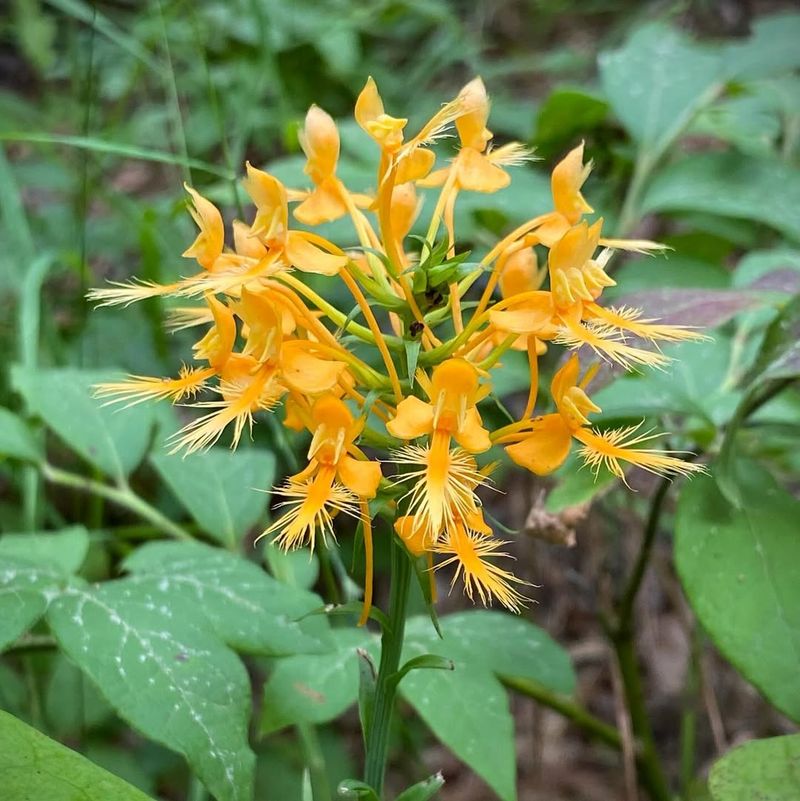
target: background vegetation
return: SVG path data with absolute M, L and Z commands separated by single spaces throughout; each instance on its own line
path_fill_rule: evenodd
M 339 781 L 360 773 L 355 646 L 375 648 L 370 636 L 310 611 L 356 599 L 350 536 L 316 560 L 251 546 L 268 515 L 269 496 L 241 489 L 268 486 L 293 472 L 304 442 L 266 417 L 249 446 L 182 460 L 165 456 L 161 443 L 177 427 L 173 409 L 137 407 L 119 415 L 92 399 L 90 386 L 108 373 L 170 374 L 187 349 L 181 334 L 166 334 L 159 300 L 123 312 L 89 309 L 86 288 L 135 275 L 165 283 L 185 270 L 179 256 L 193 236 L 179 183 L 189 181 L 235 216 L 244 201 L 237 182 L 246 158 L 293 185 L 305 185 L 295 133 L 312 101 L 342 120 L 342 173 L 350 185 L 369 187 L 368 144 L 348 115 L 367 74 L 373 74 L 391 111 L 421 120 L 476 73 L 493 93 L 492 127 L 499 142 L 521 138 L 544 161 L 517 170 L 511 187 L 496 196 L 465 196 L 457 212 L 476 252 L 488 237 L 549 207 L 548 167 L 583 138 L 596 165 L 587 190 L 611 232 L 660 239 L 675 248 L 667 258 L 632 258 L 617 266 L 615 303 L 630 302 L 670 321 L 708 328 L 712 341 L 668 349 L 677 359 L 672 370 L 619 378 L 607 370 L 595 399 L 608 426 L 648 419 L 673 432 L 670 443 L 709 464 L 709 476 L 673 485 L 631 473 L 633 492 L 570 467 L 552 481 L 534 481 L 508 469 L 498 480 L 506 495 L 488 508 L 514 536 L 521 575 L 542 586 L 524 620 L 497 613 L 458 613 L 462 600 L 443 591 L 445 641 L 435 637 L 421 595 L 408 633 L 413 646 L 454 660 L 456 671 L 419 671 L 404 681 L 389 784 L 398 791 L 422 773 L 445 769 L 441 799 L 610 799 L 644 797 L 736 801 L 757 797 L 797 801 L 800 709 L 800 541 L 797 536 L 800 414 L 800 48 L 800 16 L 789 3 L 639 3 L 616 0 L 508 0 L 496 3 L 331 0 L 290 4 L 270 0 L 111 2 L 12 0 L 0 20 L 0 486 L 0 708 L 0 796 L 69 799 L 59 777 L 89 800 L 156 798 L 284 801 L 328 798 Z M 508 363 L 499 392 L 516 409 L 527 374 Z M 733 745 L 758 738 L 715 763 Z M 95 772 L 94 762 L 126 782 Z M 56 739 L 92 760 L 58 748 Z

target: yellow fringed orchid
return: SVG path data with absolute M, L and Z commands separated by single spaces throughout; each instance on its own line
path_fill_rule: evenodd
M 588 415 L 602 411 L 584 391 L 597 370 L 591 367 L 579 381 L 580 365 L 577 355 L 573 354 L 563 367 L 556 372 L 551 384 L 551 393 L 558 412 L 534 418 L 523 425 L 515 425 L 513 433 L 498 438 L 497 442 L 507 444 L 506 451 L 513 461 L 538 475 L 548 475 L 566 461 L 574 439 L 583 444 L 580 453 L 585 462 L 595 470 L 604 465 L 615 475 L 624 480 L 624 474 L 621 461 L 660 475 L 675 473 L 686 475 L 695 472 L 702 471 L 702 467 L 676 457 L 673 452 L 637 447 L 658 438 L 658 434 L 637 434 L 639 426 L 600 432 L 592 428 Z

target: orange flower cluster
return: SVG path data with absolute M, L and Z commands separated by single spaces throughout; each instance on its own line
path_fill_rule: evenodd
M 621 478 L 623 461 L 657 473 L 688 473 L 698 468 L 666 452 L 640 446 L 652 437 L 634 430 L 594 430 L 588 416 L 601 410 L 585 394 L 594 366 L 581 379 L 578 358 L 574 353 L 554 376 L 550 390 L 557 411 L 535 417 L 539 381 L 538 359 L 551 342 L 573 349 L 586 345 L 602 358 L 619 364 L 661 366 L 668 360 L 657 350 L 633 344 L 698 338 L 692 331 L 643 319 L 637 310 L 600 305 L 602 291 L 615 283 L 605 270 L 613 250 L 655 251 L 657 243 L 603 238 L 601 218 L 590 224 L 583 218 L 593 211 L 580 192 L 592 166 L 584 163 L 580 144 L 552 170 L 552 210 L 533 217 L 496 243 L 477 263 L 467 264 L 456 246 L 455 209 L 460 192 L 496 193 L 510 183 L 508 169 L 531 156 L 517 142 L 494 148 L 488 127 L 489 102 L 481 79 L 474 79 L 412 136 L 406 136 L 407 120 L 387 114 L 375 83 L 370 78 L 356 102 L 355 119 L 378 147 L 378 167 L 372 194 L 353 193 L 337 175 L 341 139 L 330 115 L 313 105 L 299 140 L 307 158 L 308 190 L 289 190 L 273 176 L 248 164 L 244 187 L 256 209 L 251 223 L 232 222 L 233 248 L 226 247 L 222 215 L 212 203 L 187 186 L 199 235 L 183 255 L 196 261 L 201 271 L 169 285 L 132 281 L 92 291 L 91 297 L 102 305 L 125 304 L 158 295 L 190 302 L 170 309 L 171 328 L 205 327 L 194 347 L 195 366 L 184 366 L 176 378 L 135 376 L 99 387 L 101 397 L 133 403 L 160 397 L 194 405 L 202 412 L 174 438 L 174 449 L 190 452 L 209 447 L 230 429 L 234 447 L 257 413 L 284 405 L 284 426 L 312 434 L 305 468 L 284 483 L 282 514 L 264 533 L 286 549 L 333 537 L 333 518 L 340 512 L 362 520 L 367 566 L 363 623 L 368 613 L 372 586 L 372 516 L 369 503 L 380 496 L 397 510 L 395 530 L 411 554 L 439 567 L 454 565 L 467 594 L 517 610 L 525 601 L 518 578 L 498 565 L 504 543 L 493 536 L 477 493 L 494 465 L 480 464 L 481 455 L 500 445 L 514 462 L 542 476 L 562 465 L 575 439 L 590 467 L 606 466 Z M 493 432 L 485 427 L 479 404 L 492 393 L 492 372 L 511 349 L 527 352 L 530 377 L 529 399 L 520 419 Z M 356 303 L 357 314 L 339 309 L 303 279 L 309 273 L 341 282 Z M 345 250 L 309 228 L 341 218 L 351 220 L 354 238 Z M 438 193 L 420 250 L 409 235 L 422 207 L 421 190 L 434 188 Z M 461 145 L 455 157 L 437 170 L 433 142 L 454 125 Z M 387 468 L 360 448 L 364 443 L 380 443 Z

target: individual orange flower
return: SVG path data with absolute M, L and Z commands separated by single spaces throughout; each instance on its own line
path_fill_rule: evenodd
M 367 501 L 375 496 L 382 477 L 380 463 L 368 460 L 354 443 L 364 427 L 364 418 L 356 420 L 344 402 L 334 395 L 326 394 L 317 399 L 307 415 L 296 405 L 293 410 L 301 417 L 307 417 L 306 424 L 314 434 L 308 453 L 308 467 L 288 479 L 281 492 L 288 499 L 281 505 L 288 508 L 260 537 L 276 533 L 275 543 L 286 550 L 307 545 L 313 550 L 318 535 L 325 541 L 328 535 L 334 538 L 333 517 L 339 512 L 360 517 L 364 535 L 366 570 L 364 604 L 360 625 L 367 621 L 371 604 L 373 576 L 371 518 Z
M 314 435 L 308 453 L 309 466 L 289 479 L 281 492 L 291 499 L 285 505 L 290 508 L 261 535 L 277 532 L 275 543 L 286 549 L 308 545 L 313 548 L 318 536 L 333 536 L 331 510 L 351 511 L 357 507 L 358 498 L 374 498 L 381 478 L 380 464 L 366 459 L 354 443 L 363 429 L 364 419 L 355 419 L 343 400 L 329 394 L 320 397 L 312 406 L 307 424 Z
M 386 113 L 383 102 L 373 79 L 369 77 L 356 102 L 355 117 L 359 125 L 379 146 L 382 152 L 399 169 L 394 183 L 400 184 L 424 178 L 430 171 L 435 161 L 435 154 L 424 146 L 441 136 L 447 126 L 468 109 L 463 100 L 458 98 L 443 105 L 441 109 L 428 120 L 414 137 L 406 141 L 404 135 L 407 118 L 396 118 Z
M 571 347 L 588 345 L 600 355 L 627 367 L 634 363 L 661 367 L 669 360 L 661 354 L 627 344 L 624 340 L 628 333 L 650 341 L 677 341 L 704 338 L 685 327 L 659 324 L 652 320 L 642 319 L 638 310 L 606 308 L 597 304 L 604 288 L 616 284 L 604 271 L 608 250 L 595 259 L 593 255 L 599 243 L 602 219 L 590 226 L 584 221 L 569 229 L 550 249 L 548 263 L 550 291 L 526 291 L 499 302 L 490 312 L 490 320 L 498 329 L 511 333 L 531 335 L 543 340 L 553 340 Z
M 471 455 L 488 450 L 491 444 L 488 432 L 483 426 L 476 404 L 491 391 L 487 385 L 480 386 L 478 370 L 465 359 L 452 358 L 435 367 L 430 381 L 420 374 L 418 379 L 428 395 L 428 403 L 414 396 L 406 397 L 397 407 L 396 416 L 386 424 L 388 432 L 399 439 L 409 440 L 429 436 L 429 446 L 408 445 L 396 454 L 397 462 L 419 468 L 402 475 L 403 480 L 415 481 L 409 493 L 410 514 L 418 515 L 421 521 L 426 521 L 430 532 L 434 538 L 450 519 L 453 508 L 465 515 L 477 509 L 474 488 L 485 480 Z M 453 438 L 461 448 L 450 449 Z
M 493 537 L 490 527 L 485 523 L 481 510 L 477 509 L 464 516 L 454 509 L 450 523 L 438 537 L 431 538 L 426 522 L 415 515 L 400 516 L 395 523 L 395 530 L 411 554 L 415 556 L 438 554 L 445 555 L 446 559 L 435 566 L 436 571 L 454 564 L 456 568 L 451 584 L 451 590 L 460 577 L 463 581 L 465 593 L 471 601 L 476 594 L 484 606 L 490 605 L 494 599 L 513 611 L 519 612 L 527 599 L 513 586 L 526 583 L 509 572 L 501 568 L 492 560 L 497 557 L 509 557 L 501 549 L 506 543 Z
M 539 475 L 547 475 L 563 464 L 569 454 L 573 438 L 582 444 L 580 454 L 586 463 L 596 470 L 605 465 L 615 476 L 625 480 L 621 461 L 660 475 L 675 473 L 686 475 L 695 472 L 702 471 L 702 467 L 675 457 L 674 452 L 637 447 L 658 437 L 651 433 L 637 434 L 640 425 L 606 431 L 593 430 L 588 415 L 602 411 L 587 395 L 585 389 L 597 370 L 591 367 L 579 381 L 580 365 L 577 355 L 573 354 L 563 367 L 556 372 L 551 384 L 551 393 L 557 408 L 557 412 L 534 418 L 521 427 L 517 424 L 513 433 L 497 438 L 498 442 L 507 444 L 506 451 L 513 461 Z
M 490 144 L 494 134 L 487 128 L 490 104 L 484 84 L 480 78 L 475 78 L 462 89 L 458 98 L 466 112 L 456 117 L 454 122 L 459 136 L 461 147 L 451 167 L 435 171 L 421 183 L 425 186 L 439 186 L 452 176 L 453 188 L 488 193 L 495 192 L 509 185 L 511 179 L 504 167 L 518 165 L 528 159 L 530 154 L 526 147 L 515 142 L 493 150 Z
M 310 193 L 294 193 L 303 200 L 293 211 L 295 218 L 306 225 L 314 225 L 335 220 L 349 213 L 346 195 L 351 198 L 355 206 L 368 207 L 372 201 L 368 196 L 350 193 L 336 176 L 336 172 L 340 150 L 340 138 L 335 122 L 326 112 L 316 105 L 312 105 L 307 112 L 304 129 L 299 136 L 299 141 L 307 159 L 304 171 L 311 179 L 315 187 Z
M 285 260 L 286 264 L 304 271 L 326 275 L 335 275 L 347 263 L 348 257 L 321 237 L 302 231 L 290 230 L 288 226 L 288 198 L 286 189 L 280 181 L 270 174 L 260 170 L 247 163 L 247 177 L 243 185 L 256 205 L 257 213 L 250 230 L 250 234 L 266 245 L 272 258 Z

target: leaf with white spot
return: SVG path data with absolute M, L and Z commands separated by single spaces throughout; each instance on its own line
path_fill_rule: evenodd
M 67 574 L 56 567 L 40 564 L 15 556 L 3 554 L 0 558 L 0 651 L 27 631 L 39 620 L 46 610 L 50 599 L 57 595 L 70 580 Z
M 113 377 L 109 374 L 69 369 L 24 370 L 16 366 L 12 370 L 12 382 L 16 391 L 23 395 L 29 414 L 37 416 L 69 446 L 109 477 L 124 478 L 141 462 L 149 445 L 155 417 L 152 406 L 141 404 L 121 412 L 118 407 L 104 406 L 101 401 L 93 397 L 93 385 Z
M 4 801 L 112 801 L 151 801 L 149 796 L 80 755 L 5 712 L 0 711 L 0 772 Z
M 328 650 L 329 627 L 324 615 L 304 616 L 324 605 L 318 596 L 275 580 L 256 564 L 226 551 L 199 543 L 183 542 L 157 542 L 140 548 L 124 561 L 124 568 L 133 574 L 128 581 L 150 593 L 160 606 L 169 606 L 173 598 L 180 596 L 206 617 L 219 637 L 238 650 L 260 654 L 287 655 Z
M 269 495 L 262 491 L 271 488 L 274 479 L 275 465 L 274 455 L 268 451 L 252 448 L 233 451 L 221 448 L 213 448 L 207 452 L 193 454 L 180 458 L 163 453 L 154 454 L 150 461 L 181 503 L 203 530 L 220 542 L 229 546 L 236 545 L 265 512 Z
M 221 640 L 203 614 L 204 608 L 177 591 L 166 597 L 152 586 L 140 585 L 135 578 L 127 578 L 90 588 L 71 587 L 51 604 L 47 619 L 62 649 L 89 676 L 121 716 L 148 737 L 184 755 L 195 772 L 218 801 L 248 801 L 252 796 L 255 759 L 247 738 L 250 704 L 250 684 L 243 663 Z

